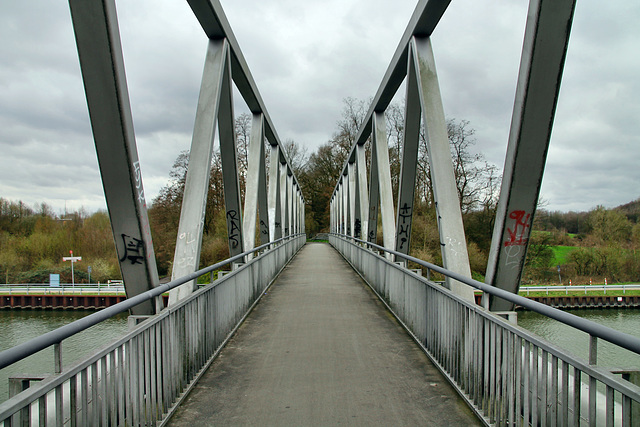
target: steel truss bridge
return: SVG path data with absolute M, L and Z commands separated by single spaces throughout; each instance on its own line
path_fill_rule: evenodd
M 1 425 L 163 425 L 190 419 L 178 412 L 198 397 L 197 386 L 242 323 L 248 319 L 267 290 L 273 293 L 264 304 L 275 303 L 278 288 L 315 289 L 332 296 L 348 280 L 331 274 L 335 268 L 365 282 L 408 333 L 432 365 L 482 425 L 637 425 L 640 421 L 640 390 L 635 369 L 605 369 L 596 351 L 601 340 L 640 355 L 640 340 L 517 296 L 551 132 L 576 0 L 531 0 L 486 282 L 472 281 L 449 147 L 444 113 L 430 38 L 450 1 L 420 0 L 375 96 L 331 198 L 330 245 L 305 245 L 305 198 L 234 35 L 218 0 L 187 0 L 209 41 L 198 103 L 171 282 L 159 285 L 132 120 L 114 0 L 69 0 L 96 149 L 116 247 L 128 300 L 0 353 L 0 369 L 50 346 L 54 348 L 53 374 L 44 378 L 20 377 L 13 382 L 13 397 L 0 405 Z M 425 128 L 444 266 L 435 266 L 409 255 L 419 133 L 422 120 Z M 216 130 L 220 138 L 230 259 L 199 270 L 207 187 Z M 589 335 L 589 360 L 580 360 L 512 323 L 515 304 L 551 317 Z M 81 362 L 63 367 L 61 348 L 65 339 L 124 310 L 130 312 L 130 332 Z M 406 84 L 405 127 L 398 201 L 393 201 L 384 112 L 404 80 Z M 240 196 L 234 131 L 233 84 L 253 113 L 244 202 Z M 352 354 L 334 346 L 340 332 L 322 335 L 334 367 L 312 358 L 295 361 L 306 372 L 325 365 L 324 375 L 332 376 Z M 349 421 L 312 412 L 316 418 L 289 418 L 268 412 L 251 422 L 324 424 Z M 420 408 L 428 419 L 450 422 L 449 407 L 430 403 Z M 233 271 L 202 289 L 196 287 L 196 278 L 230 264 Z M 340 298 L 327 303 L 316 294 L 316 303 L 304 307 L 288 324 L 304 323 L 304 317 L 315 309 L 339 304 Z M 443 286 L 406 267 L 408 261 L 447 277 Z M 482 305 L 474 303 L 473 289 L 483 290 Z M 329 413 L 349 404 L 338 399 L 332 402 Z M 349 265 L 329 260 L 336 250 Z M 392 387 L 382 373 L 376 373 L 377 383 Z M 220 395 L 210 393 L 204 404 L 211 406 Z M 293 260 L 294 256 L 310 258 L 306 267 Z M 368 171 L 365 144 L 370 140 L 371 154 Z M 163 307 L 161 294 L 170 292 L 168 307 Z M 378 223 L 382 226 L 382 245 L 377 245 Z M 268 146 L 270 159 L 268 173 L 264 157 Z M 233 378 L 232 383 L 252 380 Z M 352 326 L 341 322 L 339 330 Z M 314 399 L 326 399 L 321 392 Z

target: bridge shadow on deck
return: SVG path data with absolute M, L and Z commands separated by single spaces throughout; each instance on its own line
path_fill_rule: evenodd
M 479 421 L 444 378 L 360 278 L 329 244 L 311 243 L 305 246 L 287 267 L 201 379 L 168 423 L 174 426 L 226 425 L 297 425 L 481 425 Z

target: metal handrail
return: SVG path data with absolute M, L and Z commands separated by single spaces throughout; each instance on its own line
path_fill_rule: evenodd
M 640 338 L 624 333 L 547 305 L 484 283 L 475 280 L 436 265 L 402 253 L 347 235 L 335 233 L 329 233 L 338 237 L 352 240 L 375 248 L 412 262 L 442 274 L 460 282 L 536 312 L 566 324 L 591 335 L 605 340 L 640 355 Z
M 125 311 L 143 302 L 155 298 L 172 289 L 231 263 L 239 260 L 250 254 L 281 242 L 298 236 L 305 233 L 298 233 L 272 241 L 207 267 L 135 296 L 82 318 L 11 348 L 0 352 L 0 370 L 35 353 L 60 342 L 99 323 Z

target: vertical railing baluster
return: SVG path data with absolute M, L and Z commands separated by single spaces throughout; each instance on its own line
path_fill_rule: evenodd
M 89 421 L 89 398 L 90 394 L 89 392 L 88 375 L 88 371 L 89 367 L 87 367 L 82 370 L 80 375 L 81 405 L 81 410 L 80 425 L 88 425 Z
M 539 422 L 539 353 L 539 349 L 537 345 L 532 345 L 531 348 L 532 352 L 531 367 L 531 375 L 530 379 L 531 383 L 531 425 L 537 426 Z
M 605 419 L 605 423 L 606 427 L 613 427 L 614 425 L 615 406 L 614 397 L 614 391 L 613 387 L 607 385 L 606 388 Z
M 561 407 L 559 413 L 560 422 L 557 424 L 566 427 L 569 425 L 569 395 L 570 397 L 569 388 L 569 365 L 566 361 L 561 361 L 561 373 L 562 377 L 561 390 Z
M 124 343 L 119 347 L 116 358 L 118 367 L 117 389 L 118 409 L 118 421 L 115 425 L 124 425 L 126 422 L 126 406 L 125 406 L 127 390 L 126 386 L 127 366 L 127 360 L 125 354 L 125 349 L 128 343 Z
M 548 425 L 558 425 L 558 398 L 559 394 L 558 379 L 558 359 L 554 354 L 550 354 L 551 359 L 550 362 L 550 382 L 547 388 L 548 392 L 546 407 L 547 415 L 544 417 Z
M 100 406 L 99 386 L 98 361 L 91 364 L 91 404 L 91 421 L 92 425 L 99 425 L 100 416 L 100 412 L 101 404 Z
M 74 374 L 69 380 L 69 426 L 73 427 L 77 426 L 77 386 L 78 376 Z
M 589 408 L 589 426 L 595 426 L 597 422 L 597 406 L 598 402 L 597 391 L 597 379 L 588 373 L 588 384 L 589 390 L 588 394 Z
M 100 367 L 99 372 L 99 378 L 100 386 L 99 391 L 100 396 L 99 397 L 101 405 L 101 425 L 107 425 L 108 417 L 108 408 L 110 404 L 110 400 L 108 394 L 109 389 L 108 384 L 109 378 L 107 374 L 107 364 L 106 355 L 102 356 L 98 362 Z
M 47 411 L 46 398 L 46 394 L 44 395 L 38 399 L 38 426 L 43 426 L 43 427 L 47 425 Z
M 574 368 L 574 373 L 573 396 L 573 415 L 572 420 L 574 426 L 580 426 L 581 413 L 582 377 L 582 372 L 578 368 Z

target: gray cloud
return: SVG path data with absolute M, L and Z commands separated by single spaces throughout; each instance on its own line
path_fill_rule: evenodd
M 342 98 L 368 99 L 374 95 L 417 2 L 413 1 L 354 0 L 257 2 L 251 0 L 221 1 L 281 139 L 293 139 L 312 151 L 331 137 L 342 110 Z M 0 3 L 0 152 L 0 197 L 33 203 L 45 201 L 58 210 L 83 206 L 91 210 L 105 207 L 67 3 L 27 0 Z M 640 37 L 640 5 L 630 0 L 606 3 L 578 2 L 543 185 L 543 194 L 549 209 L 584 210 L 599 204 L 614 206 L 639 197 L 637 189 L 640 170 L 635 164 L 640 150 L 638 122 L 640 89 L 637 77 L 640 56 L 635 54 Z M 167 181 L 169 171 L 178 152 L 189 148 L 206 45 L 202 30 L 185 2 L 159 2 L 142 0 L 117 3 L 133 116 L 147 199 L 152 199 Z M 451 3 L 433 37 L 446 116 L 469 120 L 476 132 L 477 148 L 491 162 L 502 168 L 508 135 L 527 10 L 526 2 L 485 3 L 472 0 L 460 0 Z M 237 98 L 236 113 L 247 111 Z

